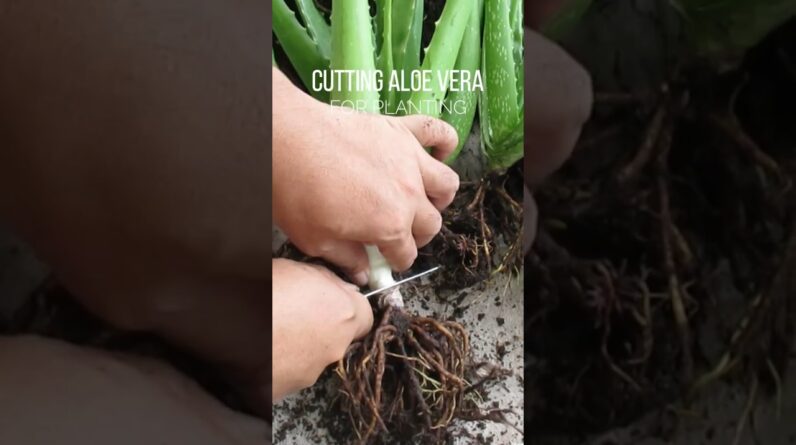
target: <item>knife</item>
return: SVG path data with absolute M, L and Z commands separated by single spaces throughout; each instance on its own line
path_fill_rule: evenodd
M 425 271 L 409 277 L 400 280 L 390 285 L 371 291 L 362 295 L 365 297 L 370 297 L 384 292 L 392 289 L 400 285 L 417 279 L 432 273 L 438 270 L 441 266 L 437 266 Z

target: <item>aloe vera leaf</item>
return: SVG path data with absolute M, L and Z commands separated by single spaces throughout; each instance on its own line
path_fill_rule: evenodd
M 328 60 L 331 52 L 331 31 L 330 26 L 317 8 L 313 0 L 295 0 L 300 13 L 309 34 L 317 46 L 321 56 Z
M 332 11 L 332 38 L 331 45 L 332 53 L 330 66 L 332 70 L 352 70 L 364 73 L 374 73 L 376 69 L 375 64 L 373 34 L 368 0 L 335 0 Z M 345 90 L 341 88 L 336 88 L 331 92 L 330 96 L 333 101 L 353 101 L 359 110 L 374 113 L 379 113 L 379 92 L 374 89 L 358 89 Z
M 390 77 L 395 68 L 394 65 L 392 32 L 393 20 L 393 0 L 381 0 L 377 2 L 377 8 L 379 12 L 376 21 L 381 24 L 377 29 L 377 33 L 381 31 L 381 49 L 377 58 L 376 65 L 383 75 L 384 85 L 382 92 L 382 98 L 386 112 L 391 114 L 395 110 L 397 97 L 398 92 L 388 87 Z
M 683 14 L 691 43 L 700 55 L 721 57 L 726 54 L 742 53 L 760 42 L 766 35 L 792 18 L 796 15 L 796 1 L 790 0 L 670 0 L 674 7 Z
M 299 22 L 293 11 L 288 7 L 284 0 L 274 0 L 272 4 L 273 20 L 273 29 L 288 58 L 308 91 L 319 100 L 328 101 L 328 93 L 323 91 L 315 91 L 312 87 L 312 73 L 316 70 L 326 70 L 329 65 L 329 60 L 323 57 L 317 45 L 310 37 L 307 31 Z
M 395 70 L 408 77 L 414 71 L 420 68 L 420 55 L 423 25 L 424 4 L 423 0 L 404 0 L 393 3 L 392 17 L 394 24 L 392 28 L 393 56 L 393 63 Z M 404 91 L 397 95 L 398 101 L 408 101 L 412 93 L 408 91 Z
M 512 0 L 512 6 L 510 18 L 513 32 L 513 53 L 515 65 L 515 73 L 517 80 L 517 94 L 518 107 L 521 115 L 521 121 L 524 114 L 524 37 L 523 14 L 524 9 L 523 0 Z
M 452 163 L 459 155 L 470 134 L 472 127 L 478 103 L 478 92 L 471 90 L 450 91 L 445 99 L 446 103 L 441 118 L 456 129 L 459 140 L 457 148 L 446 160 L 448 164 Z M 473 79 L 480 67 L 481 61 L 481 36 L 483 0 L 478 0 L 475 11 L 471 15 L 463 39 L 455 66 L 456 70 L 469 71 Z
M 465 29 L 476 6 L 476 2 L 472 0 L 448 0 L 444 8 L 422 62 L 421 69 L 431 73 L 431 83 L 427 90 L 414 91 L 411 95 L 409 100 L 412 112 L 417 111 L 422 114 L 434 117 L 439 117 L 447 91 L 447 85 L 440 85 L 441 81 L 453 69 L 460 49 Z
M 485 89 L 480 96 L 481 135 L 489 170 L 495 170 L 509 167 L 523 157 L 523 115 L 521 94 L 518 88 L 517 61 L 515 57 L 515 32 L 512 26 L 512 0 L 486 0 L 484 11 L 484 34 L 482 54 L 482 72 L 484 76 Z

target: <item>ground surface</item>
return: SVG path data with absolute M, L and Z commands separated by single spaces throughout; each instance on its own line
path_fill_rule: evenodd
M 504 275 L 476 287 L 455 292 L 445 302 L 433 295 L 429 286 L 403 290 L 410 311 L 423 315 L 433 315 L 442 319 L 453 319 L 463 324 L 469 332 L 475 360 L 493 362 L 511 371 L 512 375 L 489 386 L 485 397 L 502 408 L 514 410 L 514 414 L 507 414 L 507 419 L 521 430 L 523 422 L 523 401 L 522 280 L 517 278 L 511 279 Z M 329 432 L 330 424 L 333 431 L 340 426 L 335 424 L 348 421 L 338 413 L 329 410 L 330 403 L 335 397 L 335 378 L 327 378 L 318 385 L 286 400 L 276 406 L 274 410 L 274 443 L 299 445 L 310 444 L 339 444 Z M 460 422 L 454 426 L 454 430 L 464 429 L 469 433 L 460 433 L 454 444 L 493 444 L 509 445 L 522 443 L 523 435 L 512 426 L 486 421 Z

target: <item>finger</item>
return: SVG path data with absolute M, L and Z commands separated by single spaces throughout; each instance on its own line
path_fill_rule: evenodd
M 417 256 L 417 247 L 413 236 L 406 236 L 395 240 L 383 243 L 378 246 L 381 253 L 395 271 L 402 272 L 410 268 Z
M 460 185 L 459 175 L 448 166 L 434 159 L 425 152 L 421 150 L 418 154 L 418 159 L 425 192 L 428 198 L 437 209 L 441 211 L 451 204 Z
M 295 241 L 297 247 L 303 252 L 311 256 L 321 258 L 341 268 L 356 285 L 363 286 L 367 284 L 368 276 L 368 259 L 362 244 L 354 242 L 334 240 L 329 241 L 308 243 Z
M 538 215 L 538 209 L 534 199 L 527 186 L 524 191 L 523 206 L 523 251 L 525 256 L 530 251 L 537 233 Z
M 403 125 L 414 135 L 420 145 L 426 148 L 433 148 L 432 153 L 434 158 L 440 161 L 447 159 L 456 148 L 458 144 L 458 136 L 454 128 L 445 122 L 428 116 L 418 115 L 411 115 L 398 118 Z
M 434 205 L 430 201 L 423 200 L 419 205 L 420 208 L 416 212 L 412 227 L 412 232 L 417 247 L 421 248 L 429 243 L 437 234 L 440 230 L 442 225 L 442 218 L 440 213 Z
M 364 286 L 368 284 L 368 259 L 363 246 L 361 243 L 346 241 L 332 241 L 325 247 L 321 257 L 343 269 L 343 270 L 355 285 Z
M 524 133 L 525 137 L 524 168 L 526 183 L 534 187 L 560 167 L 571 154 L 579 137 L 583 126 L 590 116 L 593 103 L 592 83 L 589 73 L 563 49 L 543 36 L 529 31 L 525 36 L 525 55 L 532 54 L 532 60 L 540 63 L 525 64 L 525 116 Z

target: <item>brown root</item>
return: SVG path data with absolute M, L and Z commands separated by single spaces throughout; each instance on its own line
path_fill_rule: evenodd
M 522 181 L 521 172 L 512 170 L 506 175 L 493 176 L 474 183 L 463 183 L 453 204 L 443 214 L 444 225 L 440 233 L 430 245 L 421 251 L 420 260 L 428 262 L 428 267 L 442 263 L 446 265 L 435 280 L 437 289 L 459 289 L 479 283 L 498 273 L 520 273 L 522 261 Z
M 465 397 L 471 387 L 465 376 L 470 366 L 468 336 L 461 324 L 451 321 L 439 321 L 431 318 L 411 315 L 400 308 L 388 306 L 383 312 L 374 330 L 365 338 L 353 344 L 335 369 L 341 384 L 342 408 L 349 416 L 358 444 L 391 443 L 422 438 L 424 443 L 441 441 L 453 419 L 464 417 L 467 405 Z

